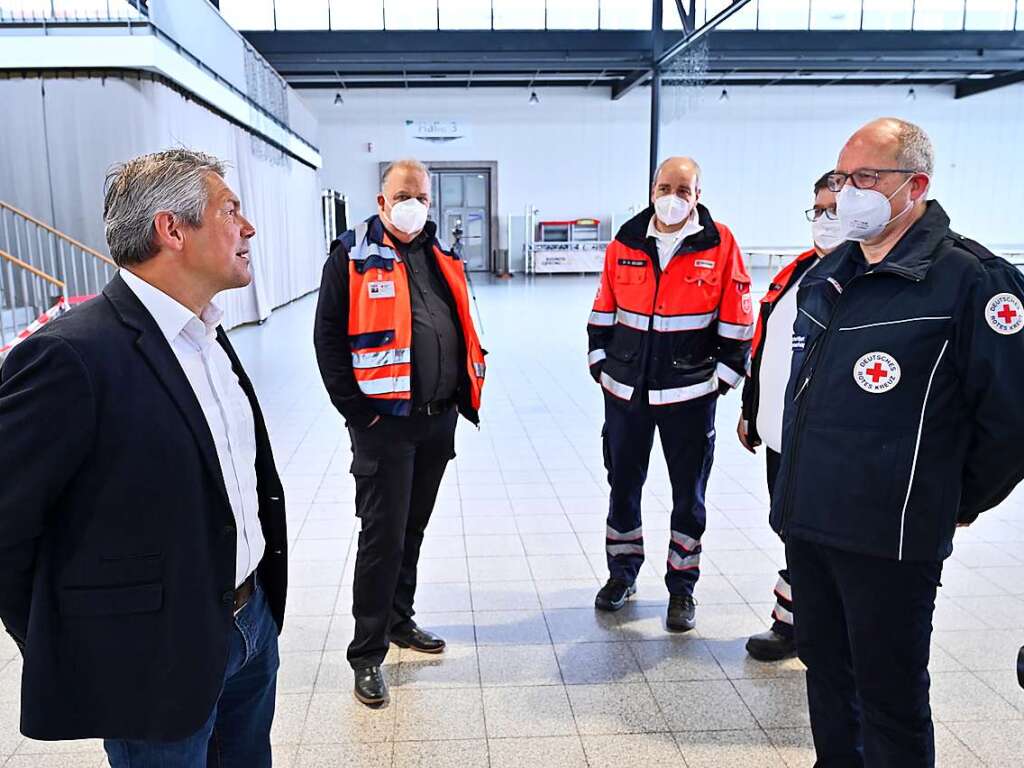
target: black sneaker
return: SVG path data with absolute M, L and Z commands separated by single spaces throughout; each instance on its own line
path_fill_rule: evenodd
M 606 584 L 599 591 L 595 599 L 595 607 L 600 610 L 613 612 L 621 609 L 627 598 L 636 592 L 636 584 L 628 584 L 624 581 L 616 578 L 609 578 Z
M 793 638 L 780 635 L 771 629 L 763 633 L 751 636 L 746 643 L 746 649 L 749 655 L 756 660 L 764 662 L 777 661 L 795 656 L 796 648 Z
M 666 625 L 669 631 L 684 632 L 695 628 L 695 616 L 696 600 L 690 595 L 683 594 L 681 595 L 670 595 L 667 613 Z

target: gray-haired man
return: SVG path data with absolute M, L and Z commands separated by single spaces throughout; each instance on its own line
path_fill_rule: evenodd
M 115 169 L 109 177 L 104 210 L 108 245 L 120 272 L 99 295 L 14 348 L 0 371 L 0 466 L 19 466 L 17 481 L 0 483 L 0 619 L 24 653 L 21 731 L 34 739 L 103 738 L 111 766 L 201 768 L 211 765 L 264 768 L 271 765 L 270 733 L 286 586 L 286 534 L 283 496 L 264 423 L 253 388 L 219 323 L 221 313 L 211 300 L 220 291 L 250 283 L 249 240 L 255 235 L 215 158 L 183 149 L 139 157 Z

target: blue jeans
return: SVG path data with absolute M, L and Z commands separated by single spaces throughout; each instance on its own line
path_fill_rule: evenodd
M 235 630 L 231 637 L 223 689 L 206 723 L 192 736 L 177 742 L 106 740 L 104 746 L 111 768 L 268 768 L 272 765 L 270 735 L 275 706 L 276 681 L 279 664 L 277 628 L 261 588 L 257 585 L 255 593 L 235 617 Z

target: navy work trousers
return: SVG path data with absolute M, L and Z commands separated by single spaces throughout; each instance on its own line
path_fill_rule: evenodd
M 942 568 L 942 562 L 904 562 L 853 553 L 791 537 L 786 544 L 796 612 L 795 633 L 799 657 L 806 666 L 808 701 L 818 768 L 931 768 L 935 765 L 934 736 L 929 699 L 928 663 L 936 594 Z
M 659 433 L 669 473 L 672 491 L 671 531 L 665 580 L 670 594 L 692 594 L 699 575 L 701 544 L 706 522 L 705 493 L 714 453 L 717 394 L 670 406 L 653 406 L 641 403 L 626 404 L 605 393 L 604 456 L 611 491 L 606 533 L 606 553 L 610 576 L 632 584 L 645 560 L 641 512 L 642 490 L 647 476 L 655 429 Z

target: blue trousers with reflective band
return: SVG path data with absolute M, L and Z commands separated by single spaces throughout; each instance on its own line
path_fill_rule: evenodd
M 224 684 L 219 698 L 205 724 L 192 736 L 177 742 L 158 742 L 106 740 L 104 746 L 111 768 L 269 768 L 272 764 L 270 733 L 274 715 L 277 673 L 279 665 L 277 626 L 267 605 L 264 593 L 257 583 L 257 588 L 250 600 L 235 617 L 235 630 L 231 636 Z
M 795 637 L 799 656 L 807 668 L 807 695 L 818 768 L 932 768 L 935 764 L 934 734 L 929 699 L 928 665 L 936 594 L 942 568 L 942 562 L 906 562 L 861 555 L 790 537 L 786 546 L 796 612 Z
M 671 533 L 669 542 L 665 581 L 670 594 L 692 594 L 698 579 L 702 537 L 706 523 L 705 492 L 713 460 L 715 438 L 714 423 L 718 394 L 671 406 L 652 406 L 642 403 L 625 404 L 605 393 L 604 457 L 611 491 L 606 534 L 606 554 L 610 576 L 632 584 L 645 559 L 641 507 L 642 490 L 647 476 L 655 429 L 659 434 L 668 469 L 672 491 Z
M 772 613 L 773 622 L 772 630 L 777 634 L 788 639 L 792 640 L 794 635 L 793 624 L 793 611 L 791 581 L 788 569 L 781 569 L 779 573 L 779 578 L 774 589 L 773 595 L 777 601 Z M 766 456 L 767 483 L 770 499 L 773 494 L 781 460 L 780 454 L 765 446 Z

